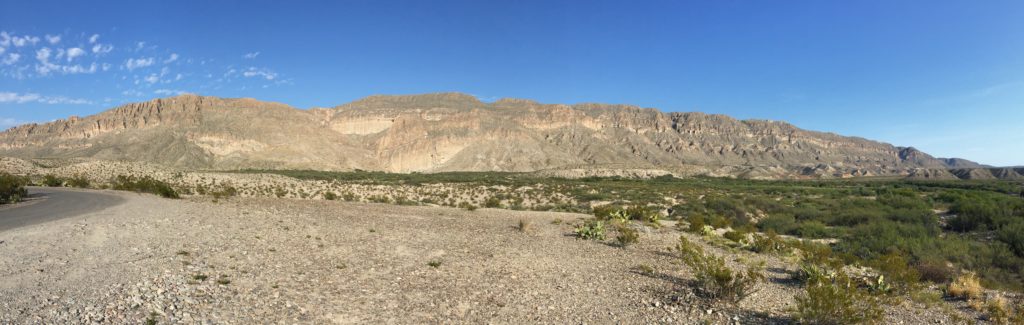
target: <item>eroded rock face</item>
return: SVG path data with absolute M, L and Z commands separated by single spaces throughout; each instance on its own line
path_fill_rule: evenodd
M 462 171 L 529 171 L 563 169 L 646 169 L 688 174 L 700 174 L 763 178 L 796 177 L 845 177 L 918 174 L 939 177 L 938 172 L 914 172 L 921 169 L 974 168 L 981 166 L 963 159 L 938 159 L 912 148 L 903 148 L 859 138 L 802 130 L 784 122 L 734 119 L 728 116 L 699 113 L 672 113 L 626 105 L 584 104 L 571 105 L 545 104 L 519 99 L 504 99 L 487 104 L 465 94 L 447 93 L 406 96 L 373 96 L 333 108 L 302 110 L 278 103 L 186 95 L 121 106 L 93 116 L 20 126 L 0 133 L 0 155 L 26 158 L 49 157 L 70 158 L 77 157 L 148 162 L 180 167 L 214 169 L 255 168 L 301 168 L 339 170 L 359 169 L 404 172 Z M 1002 174 L 1020 175 L 1010 169 Z

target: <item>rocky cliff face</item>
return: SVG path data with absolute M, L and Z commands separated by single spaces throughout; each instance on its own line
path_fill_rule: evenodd
M 624 105 L 584 104 L 572 105 L 544 104 L 522 99 L 504 99 L 488 104 L 464 94 L 446 93 L 409 96 L 374 96 L 329 109 L 300 110 L 278 103 L 186 95 L 121 106 L 94 116 L 21 126 L 0 133 L 0 155 L 24 158 L 73 157 L 150 162 L 195 169 L 274 168 L 300 168 L 341 170 L 358 169 L 400 172 L 465 171 L 523 171 L 587 169 L 660 169 L 682 174 L 726 175 L 759 178 L 796 177 L 842 177 L 884 175 L 910 175 L 922 169 L 973 168 L 982 166 L 962 159 L 938 159 L 912 148 L 903 148 L 859 138 L 802 130 L 783 122 L 753 120 L 741 121 L 726 116 L 697 113 L 666 113 L 653 109 Z

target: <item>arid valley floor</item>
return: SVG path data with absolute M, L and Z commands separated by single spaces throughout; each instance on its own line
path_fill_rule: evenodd
M 644 227 L 640 243 L 626 248 L 599 241 L 578 240 L 573 234 L 573 224 L 589 215 L 483 209 L 473 211 L 451 208 L 265 198 L 234 198 L 218 201 L 203 197 L 180 200 L 163 199 L 149 194 L 90 190 L 123 199 L 121 203 L 96 212 L 0 232 L 0 297 L 0 323 L 237 323 L 575 323 L 697 323 L 734 324 L 788 322 L 787 315 L 799 286 L 789 279 L 794 266 L 783 259 L 749 253 L 731 254 L 730 263 L 737 259 L 766 260 L 768 278 L 753 295 L 733 308 L 703 302 L 684 284 L 693 278 L 671 249 L 681 236 L 700 237 L 677 231 L 669 221 L 659 228 Z M 906 302 L 886 310 L 885 322 L 914 324 L 951 323 L 950 315 L 964 315 L 964 310 Z

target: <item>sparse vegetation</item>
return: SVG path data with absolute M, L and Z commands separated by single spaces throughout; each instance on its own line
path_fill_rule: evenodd
M 575 233 L 579 238 L 589 240 L 605 240 L 605 225 L 604 221 L 598 220 L 588 220 L 583 224 L 579 226 L 575 229 Z
M 428 262 L 428 266 L 432 267 L 433 268 L 438 268 L 442 265 L 442 261 L 438 260 L 433 260 Z
M 807 279 L 804 293 L 796 297 L 797 304 L 795 318 L 799 322 L 803 324 L 816 324 L 833 325 L 875 323 L 881 319 L 883 311 L 879 301 L 864 289 L 859 288 L 853 280 L 842 271 L 829 270 L 822 272 L 817 272 Z M 816 268 L 825 269 L 819 266 Z
M 516 227 L 518 231 L 523 232 L 529 232 L 532 228 L 532 223 L 528 220 L 524 219 L 520 219 L 517 224 Z
M 6 173 L 0 173 L 0 204 L 18 203 L 29 195 L 25 186 L 28 182 L 25 178 L 16 176 Z
M 334 192 L 328 191 L 322 194 L 324 199 L 333 201 L 338 199 L 338 197 Z
M 981 298 L 984 289 L 976 275 L 972 271 L 959 276 L 957 279 L 949 284 L 946 291 L 947 295 L 951 297 L 967 300 L 972 300 Z
M 755 291 L 754 287 L 760 282 L 764 280 L 763 265 L 748 265 L 745 271 L 735 270 L 727 266 L 724 259 L 713 254 L 707 253 L 700 246 L 689 241 L 685 236 L 681 236 L 677 248 L 681 254 L 684 264 L 690 267 L 696 278 L 695 285 L 696 289 L 710 299 L 732 303 L 737 303 Z
M 629 224 L 619 224 L 617 228 L 618 235 L 616 236 L 616 240 L 620 247 L 625 247 L 637 243 L 639 240 L 639 232 L 635 229 L 629 226 Z
M 168 184 L 150 177 L 141 177 L 118 175 L 112 182 L 112 188 L 116 190 L 142 192 L 155 194 L 165 198 L 170 198 L 175 199 L 179 198 L 179 194 Z

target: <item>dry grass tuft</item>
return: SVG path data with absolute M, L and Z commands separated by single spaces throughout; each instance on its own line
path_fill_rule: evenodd
M 968 300 L 972 300 L 980 298 L 984 289 L 976 275 L 971 271 L 960 276 L 948 285 L 946 292 L 948 296 Z

